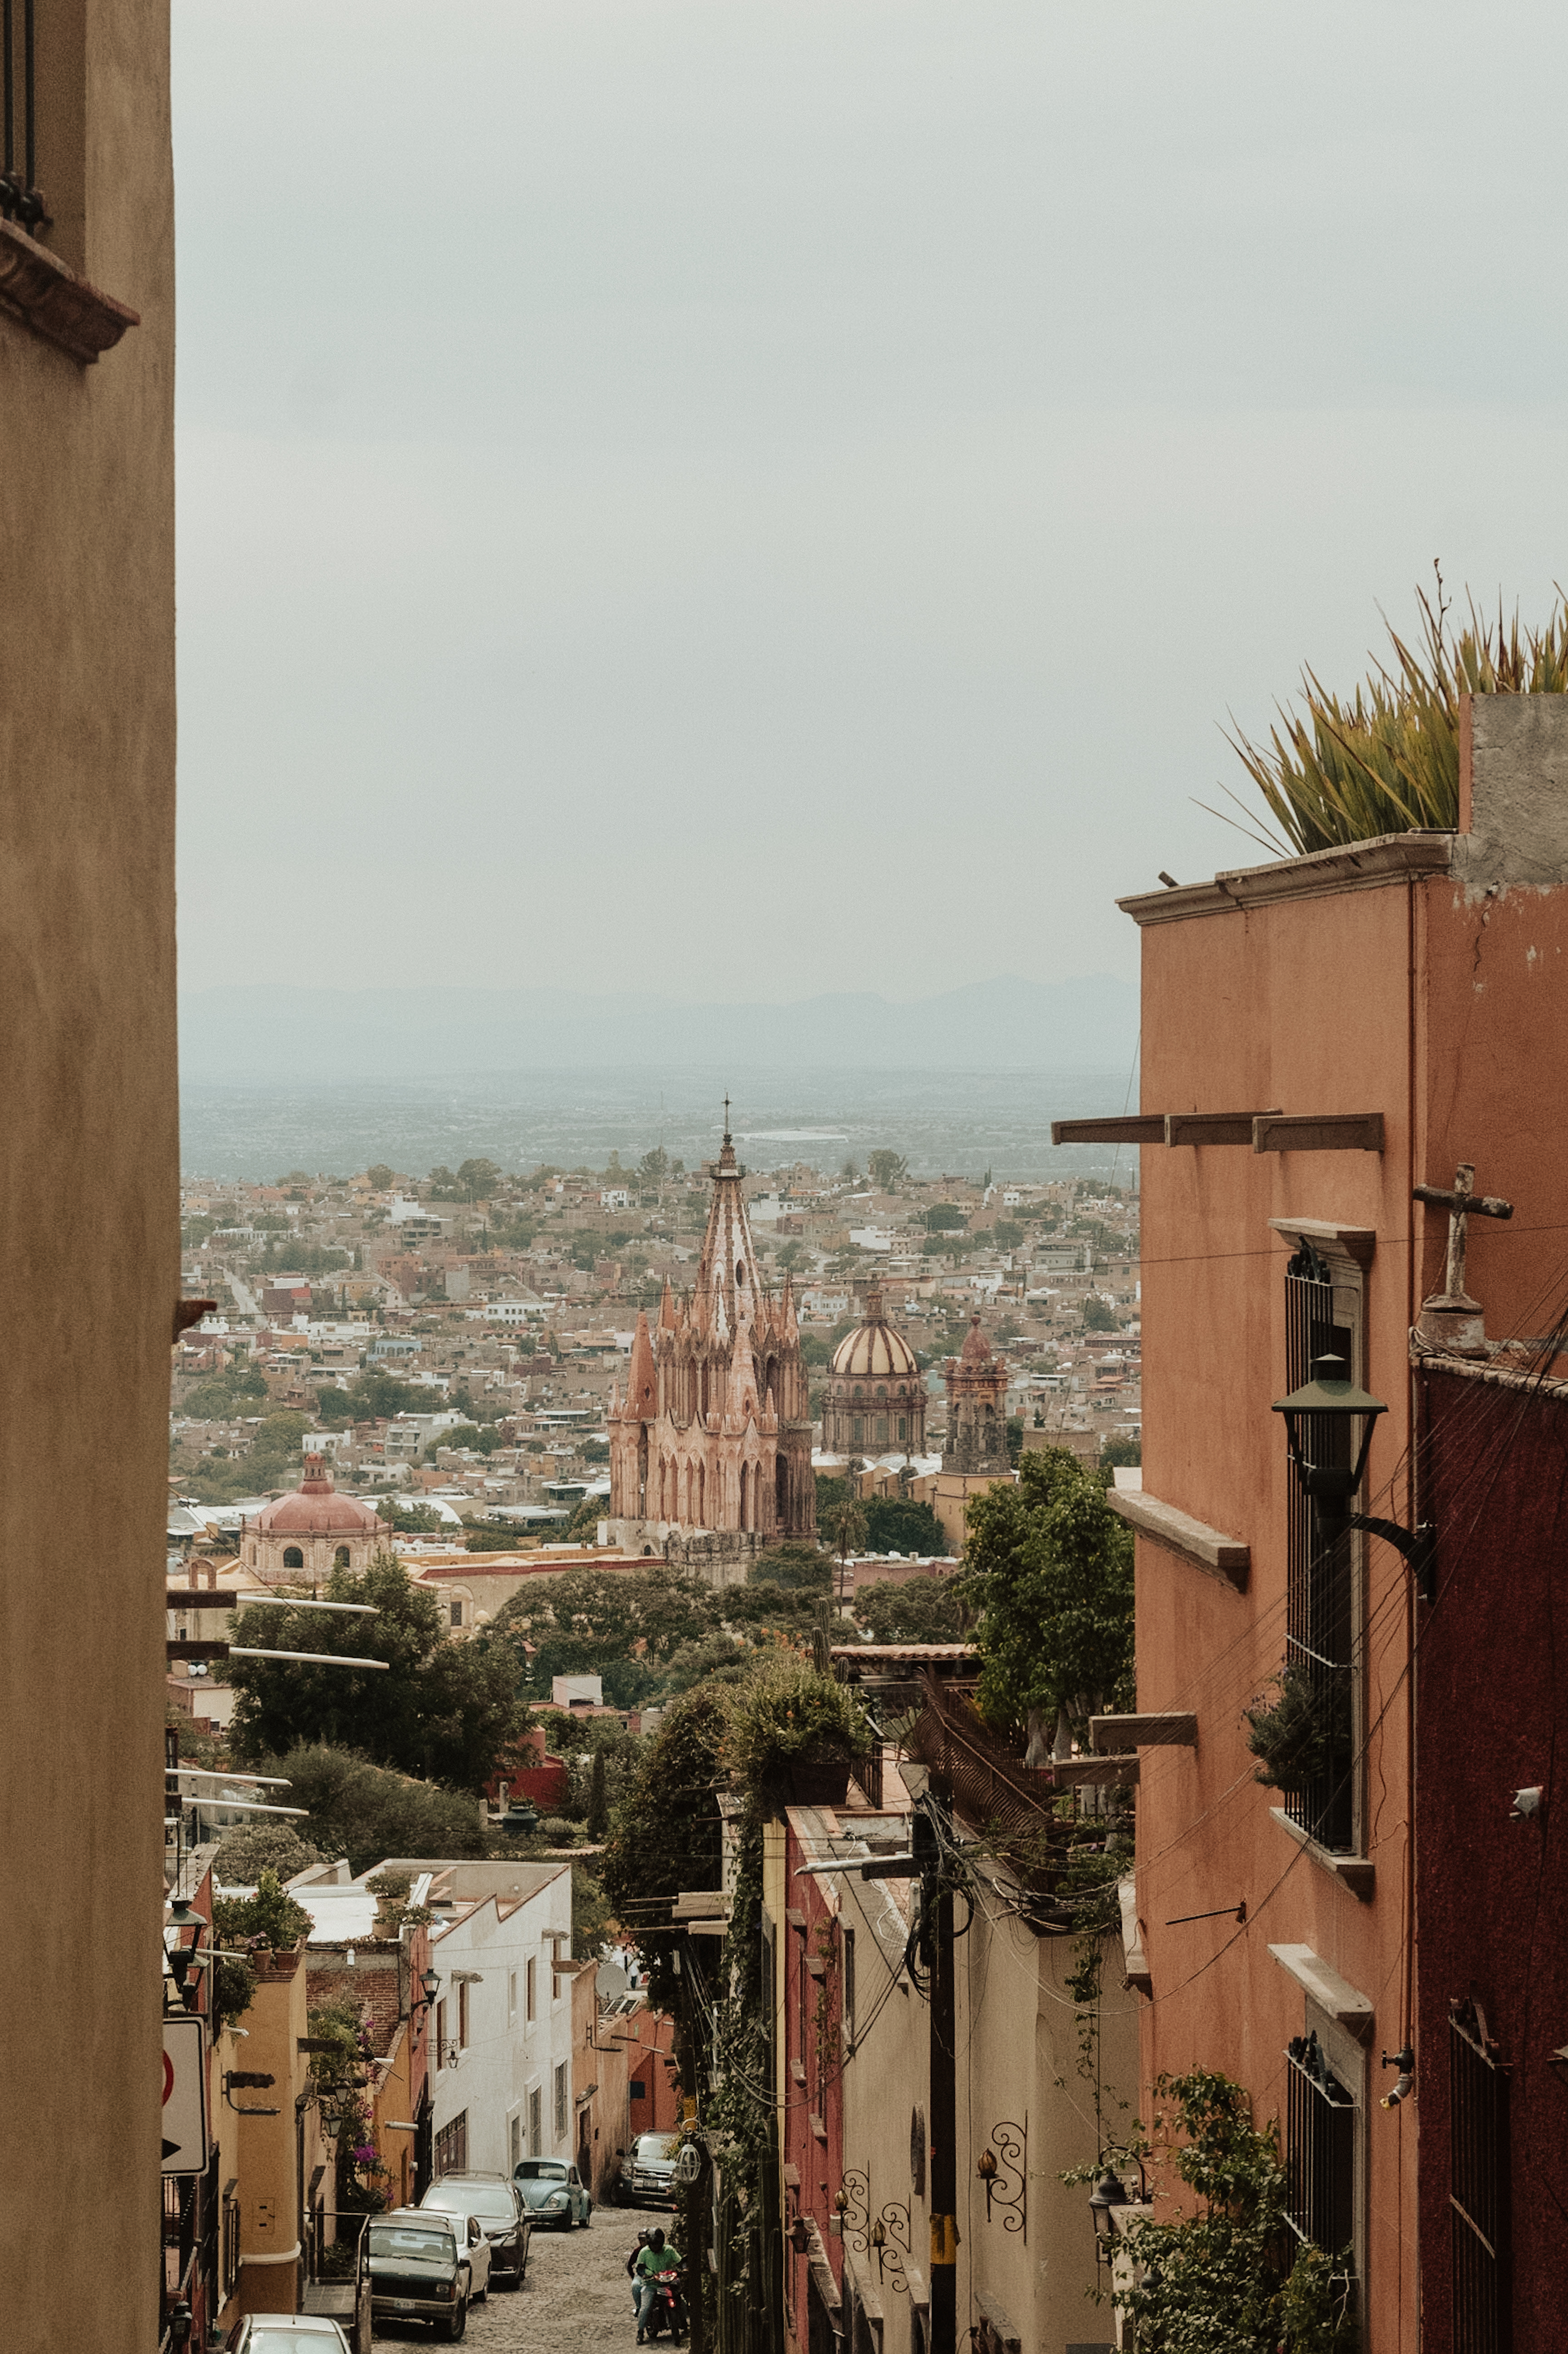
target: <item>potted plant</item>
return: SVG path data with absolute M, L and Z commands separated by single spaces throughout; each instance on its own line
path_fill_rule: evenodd
M 1260 1784 L 1298 1794 L 1332 1769 L 1348 1751 L 1350 1737 L 1350 1696 L 1347 1680 L 1340 1676 L 1319 1681 L 1304 1665 L 1289 1664 L 1276 1681 L 1274 1699 L 1257 1701 L 1245 1712 L 1248 1747 L 1260 1761 L 1255 1776 Z
M 412 1882 L 412 1873 L 395 1870 L 384 1870 L 369 1876 L 365 1884 L 376 1900 L 375 1928 L 377 1940 L 396 1940 L 399 1935 Z
M 260 1979 L 292 1977 L 311 1925 L 310 1915 L 284 1888 L 275 1871 L 262 1871 L 255 1893 L 248 1897 L 217 1898 L 213 1909 L 213 1935 L 222 1946 L 246 1952 Z
M 787 1652 L 728 1690 L 724 1755 L 733 1776 L 752 1796 L 779 1804 L 840 1805 L 845 1797 L 853 1759 L 869 1752 L 872 1731 L 858 1703 L 842 1686 L 795 1652 Z

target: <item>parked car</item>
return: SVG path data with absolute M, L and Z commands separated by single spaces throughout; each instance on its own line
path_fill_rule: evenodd
M 304 2315 L 261 2314 L 244 2317 L 233 2328 L 224 2342 L 230 2354 L 351 2354 L 350 2343 L 336 2321 L 328 2317 Z
M 588 2223 L 592 2211 L 592 2198 L 575 2164 L 549 2158 L 525 2158 L 514 2168 L 514 2180 L 535 2221 L 566 2229 Z
M 675 2160 L 678 2138 L 674 2134 L 650 2132 L 638 2136 L 630 2150 L 624 2156 L 620 2180 L 621 2203 L 672 2206 L 673 2199 Z
M 488 2293 L 490 2246 L 477 2218 L 429 2212 L 418 2208 L 400 2208 L 371 2218 L 367 2230 L 372 2319 L 421 2319 L 432 2322 L 438 2334 L 454 2341 L 464 2336 L 469 2302 Z
M 530 2211 L 517 2186 L 504 2174 L 457 2168 L 439 2178 L 419 2201 L 421 2210 L 477 2218 L 490 2244 L 493 2283 L 520 2289 L 525 2275 L 533 2221 Z

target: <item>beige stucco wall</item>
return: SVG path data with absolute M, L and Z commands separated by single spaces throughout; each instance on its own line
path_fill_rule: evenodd
M 157 0 L 38 0 L 39 36 L 51 47 L 47 120 L 86 119 L 84 165 L 41 154 L 40 179 L 61 188 L 61 241 L 93 281 L 142 313 L 119 347 L 86 368 L 0 316 L 0 480 L 5 557 L 0 574 L 0 1278 L 13 1381 L 0 1424 L 0 1556 L 33 1558 L 45 1528 L 50 1563 L 91 1562 L 92 1606 L 59 1575 L 6 1581 L 0 1592 L 0 1828 L 9 1886 L 3 1971 L 18 2015 L 56 2031 L 8 2036 L 0 2070 L 0 2112 L 26 2125 L 27 2164 L 12 2174 L 0 2295 L 15 2340 L 82 2346 L 99 2354 L 150 2354 L 158 2312 L 163 1604 L 168 1364 L 178 1265 L 174 907 L 173 207 L 166 8 Z M 82 2183 L 95 2184 L 92 2263 L 58 2263 L 58 2218 L 79 2208 Z M 60 1661 L 72 1666 L 72 1708 L 58 1704 Z M 83 1773 L 83 1727 L 96 1765 Z
M 271 2073 L 275 2081 L 270 2089 L 239 2089 L 233 2097 L 239 2109 L 238 2165 L 242 2260 L 238 2296 L 241 2312 L 293 2312 L 297 2306 L 302 2262 L 298 2147 L 296 2142 L 295 2097 L 304 2087 L 308 2062 L 298 2052 L 298 2041 L 307 2034 L 307 1975 L 302 1958 L 274 1963 L 260 1982 L 242 2023 L 249 2034 L 238 2066 L 247 2073 Z M 313 2150 L 306 2150 L 306 2171 L 311 2171 Z M 278 2115 L 244 2114 L 276 2108 Z

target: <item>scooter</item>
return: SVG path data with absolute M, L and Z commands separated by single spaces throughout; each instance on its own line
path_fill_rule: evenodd
M 668 2328 L 672 2344 L 680 2345 L 686 2334 L 685 2316 L 680 2294 L 681 2274 L 677 2267 L 653 2276 L 655 2295 L 641 2327 L 650 2340 L 657 2338 Z

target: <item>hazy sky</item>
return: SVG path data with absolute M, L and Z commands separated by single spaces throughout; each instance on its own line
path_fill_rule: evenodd
M 1192 804 L 1242 774 L 1217 731 L 1228 710 L 1255 727 L 1305 662 L 1347 682 L 1439 554 L 1449 578 L 1541 613 L 1568 567 L 1568 343 L 1562 182 L 1568 19 L 1560 6 L 1011 0 L 175 0 L 178 227 L 183 981 L 634 984 L 700 998 L 785 999 L 842 985 L 911 996 L 1009 970 L 1042 979 L 1136 967 L 1136 935 L 1113 896 L 1262 855 Z

